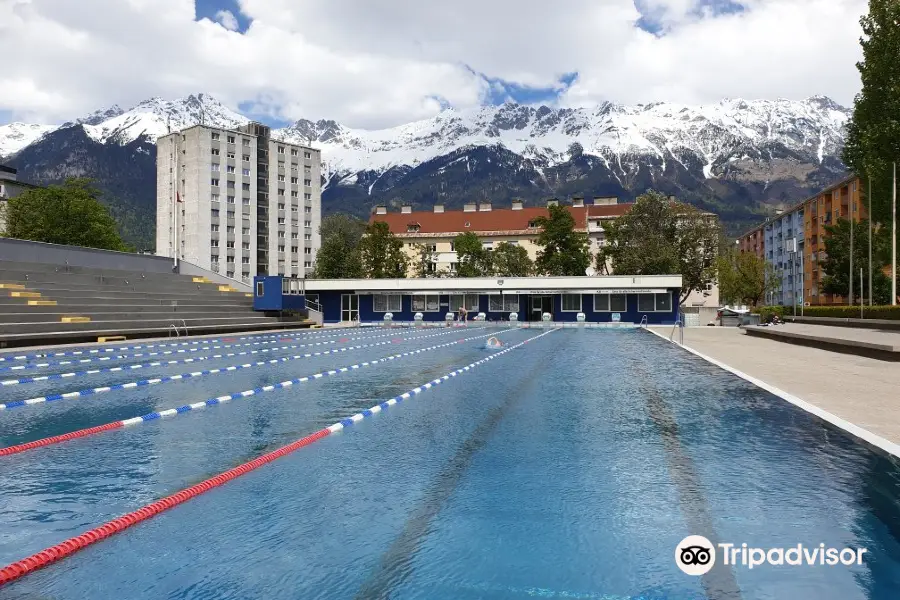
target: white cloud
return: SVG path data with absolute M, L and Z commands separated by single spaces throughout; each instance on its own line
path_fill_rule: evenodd
M 225 10 L 219 10 L 215 16 L 216 21 L 223 25 L 227 30 L 232 31 L 238 30 L 239 25 L 236 17 L 231 11 Z
M 0 0 L 0 55 L 17 57 L 0 71 L 0 111 L 12 111 L 14 119 L 49 122 L 68 120 L 115 103 L 126 107 L 150 96 L 174 97 L 204 91 L 233 106 L 245 101 L 281 118 L 333 118 L 352 126 L 379 127 L 425 118 L 440 110 L 439 97 L 460 108 L 479 106 L 491 86 L 469 70 L 531 86 L 553 86 L 562 74 L 578 70 L 579 78 L 559 101 L 567 105 L 586 105 L 605 100 L 628 103 L 664 100 L 691 103 L 714 103 L 723 97 L 798 98 L 821 93 L 849 105 L 860 84 L 854 65 L 860 56 L 858 18 L 867 9 L 867 0 L 743 0 L 744 13 L 716 16 L 708 8 L 698 14 L 699 0 L 641 0 L 640 7 L 665 26 L 666 34 L 659 38 L 634 27 L 640 15 L 632 0 L 562 0 L 552 5 L 534 0 L 458 0 L 452 3 L 345 0 L 240 0 L 241 12 L 252 21 L 248 31 L 240 35 L 233 12 L 219 11 L 215 21 L 195 19 L 194 0 Z

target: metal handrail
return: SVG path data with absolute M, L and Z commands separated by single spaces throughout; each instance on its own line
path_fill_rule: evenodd
M 640 327 L 646 328 L 648 325 L 648 317 L 647 315 L 643 315 L 641 320 L 639 326 Z
M 184 327 L 186 337 L 187 336 L 189 335 L 189 331 L 187 327 L 185 319 L 183 319 L 181 320 Z
M 171 337 L 171 333 L 174 328 L 175 334 L 176 332 L 176 337 L 180 337 L 180 334 L 177 327 L 174 323 L 171 323 L 168 330 L 168 337 Z

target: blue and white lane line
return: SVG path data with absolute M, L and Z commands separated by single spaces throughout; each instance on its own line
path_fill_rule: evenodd
M 250 336 L 226 336 L 218 338 L 205 338 L 192 341 L 152 344 L 144 344 L 128 346 L 95 348 L 87 350 L 80 350 L 57 352 L 49 352 L 29 354 L 0 356 L 0 364 L 15 361 L 22 361 L 58 357 L 92 355 L 130 350 L 170 347 L 175 347 L 205 344 L 213 342 L 220 342 L 224 339 L 244 340 L 261 339 L 268 339 L 276 337 L 303 336 L 314 336 L 332 332 L 336 330 L 343 331 L 352 328 L 335 328 L 311 330 L 305 328 L 301 329 L 287 329 L 274 333 Z
M 410 351 L 327 371 L 274 384 L 208 399 L 208 400 L 171 409 L 167 409 L 132 418 L 107 423 L 4 448 L 0 447 L 0 456 L 8 456 L 35 449 L 95 435 L 108 431 L 119 429 L 203 409 L 233 400 L 256 395 L 319 379 L 327 376 L 339 374 L 417 354 L 456 345 L 462 342 L 487 337 L 490 333 Z
M 386 345 L 394 343 L 393 341 L 385 341 L 372 344 L 366 344 L 278 358 L 270 360 L 199 371 L 112 385 L 59 394 L 54 394 L 0 404 L 0 411 L 46 403 L 67 399 L 83 397 L 114 391 L 154 385 L 174 381 L 241 370 L 255 367 L 276 364 L 306 358 L 340 353 L 358 349 L 368 348 Z M 465 339 L 475 339 L 492 335 L 489 333 Z M 430 337 L 447 334 L 445 332 L 422 337 Z
M 407 341 L 433 337 L 437 335 L 446 335 L 453 332 L 448 331 L 443 333 L 421 336 L 399 337 L 394 333 L 388 334 L 347 337 L 336 340 L 322 341 L 304 344 L 284 345 L 261 349 L 180 359 L 105 367 L 81 371 L 4 380 L 0 382 L 0 387 L 10 386 L 88 376 L 97 374 L 127 371 L 153 367 L 202 362 L 210 360 L 233 357 L 268 353 L 303 348 L 337 344 L 341 340 L 348 341 L 358 339 L 376 339 L 386 337 L 393 337 L 400 341 Z M 83 359 L 88 361 L 94 359 Z
M 366 410 L 344 419 L 326 428 L 331 433 L 337 432 L 381 411 L 413 397 L 452 378 L 469 371 L 481 365 L 533 341 L 556 331 L 558 329 L 549 329 L 543 333 L 523 341 L 472 363 L 393 398 L 385 401 Z
M 370 366 L 456 345 L 460 343 L 486 337 L 492 334 L 485 334 L 396 354 L 385 357 L 348 366 L 321 372 L 311 375 L 236 393 L 212 398 L 205 401 L 170 409 L 154 412 L 138 417 L 122 420 L 122 426 L 127 427 L 196 410 L 202 409 L 234 400 L 289 387 L 330 376 L 340 374 Z
M 14 365 L 0 366 L 0 372 L 7 371 L 19 371 L 57 366 L 80 365 L 95 362 L 105 362 L 136 358 L 148 358 L 158 356 L 166 356 L 232 348 L 275 344 L 287 340 L 297 340 L 299 337 L 283 336 L 279 339 L 253 342 L 249 343 L 235 343 L 211 345 L 205 345 L 193 348 L 184 348 L 172 350 L 123 354 L 112 356 L 97 356 L 85 358 L 52 362 L 20 364 Z M 328 337 L 321 339 L 337 338 L 357 339 L 383 337 L 369 334 L 351 336 L 328 333 Z M 314 336 L 304 336 L 299 339 L 308 339 Z M 338 331 L 347 331 L 343 328 Z

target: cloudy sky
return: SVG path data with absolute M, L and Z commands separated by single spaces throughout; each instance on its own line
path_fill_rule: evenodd
M 867 0 L 456 0 L 449 2 L 397 0 L 0 0 L 0 56 L 6 57 L 0 73 L 0 122 L 61 122 L 116 103 L 126 108 L 150 96 L 173 98 L 206 91 L 233 108 L 276 125 L 299 118 L 332 118 L 352 127 L 379 128 L 428 117 L 447 106 L 466 108 L 511 100 L 575 106 L 591 105 L 606 100 L 627 104 L 657 101 L 711 103 L 726 97 L 800 99 L 821 93 L 849 106 L 858 88 L 859 18 L 866 10 Z

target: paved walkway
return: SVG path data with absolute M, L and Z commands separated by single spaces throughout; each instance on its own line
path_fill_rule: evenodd
M 875 359 L 838 353 L 815 348 L 784 343 L 771 339 L 747 335 L 738 328 L 713 327 L 684 329 L 684 345 L 778 388 L 896 444 L 900 444 L 900 365 Z M 671 331 L 670 327 L 655 329 L 667 337 Z

